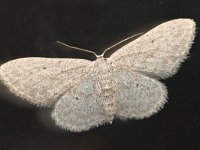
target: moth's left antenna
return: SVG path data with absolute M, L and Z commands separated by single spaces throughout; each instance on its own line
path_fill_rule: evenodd
M 81 51 L 87 52 L 95 55 L 96 59 L 98 56 L 95 52 L 85 49 L 72 46 L 69 45 L 59 41 L 56 41 L 56 43 L 60 44 L 69 48 L 70 48 Z

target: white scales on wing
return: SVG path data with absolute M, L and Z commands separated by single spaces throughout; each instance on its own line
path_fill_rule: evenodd
M 166 22 L 156 27 L 145 34 L 125 45 L 112 54 L 110 58 L 104 58 L 104 53 L 111 48 L 106 49 L 102 55 L 98 56 L 93 52 L 79 48 L 75 49 L 86 51 L 94 54 L 98 57 L 95 61 L 91 61 L 82 59 L 41 58 L 23 58 L 10 61 L 0 66 L 0 78 L 3 82 L 13 93 L 34 104 L 41 106 L 53 105 L 54 109 L 52 116 L 58 126 L 65 129 L 76 132 L 85 131 L 105 123 L 111 123 L 115 117 L 122 119 L 133 118 L 140 119 L 148 117 L 157 112 L 161 109 L 166 101 L 167 95 L 166 87 L 157 79 L 168 77 L 176 73 L 177 69 L 187 56 L 193 40 L 195 36 L 195 22 L 190 19 L 178 19 Z M 76 48 L 65 44 L 64 44 L 69 47 Z

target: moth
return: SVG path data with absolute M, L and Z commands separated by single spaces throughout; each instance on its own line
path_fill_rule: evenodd
M 139 119 L 147 118 L 156 113 L 163 107 L 167 100 L 167 91 L 165 85 L 158 80 L 163 79 L 171 76 L 176 73 L 180 65 L 186 58 L 195 36 L 195 22 L 191 19 L 176 19 L 161 24 L 136 39 L 121 47 L 108 58 L 104 57 L 105 52 L 110 49 L 105 50 L 102 55 L 96 55 L 97 59 L 93 61 L 83 59 L 61 58 L 42 58 L 36 57 L 22 58 L 10 61 L 0 66 L 0 79 L 9 89 L 13 93 L 27 101 L 38 106 L 46 106 L 50 105 L 54 107 L 52 114 L 52 118 L 54 119 L 56 124 L 62 128 L 75 132 L 82 132 L 106 123 L 111 123 L 115 117 L 123 120 L 132 118 Z

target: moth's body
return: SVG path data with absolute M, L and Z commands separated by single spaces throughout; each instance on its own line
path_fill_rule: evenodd
M 140 37 L 120 48 L 108 58 L 104 58 L 103 55 L 105 52 L 94 61 L 93 62 L 84 59 L 60 58 L 39 58 L 35 57 L 23 58 L 10 61 L 0 66 L 0 80 L 9 88 L 11 92 L 34 104 L 41 106 L 48 106 L 54 103 L 52 117 L 58 126 L 71 131 L 78 132 L 89 130 L 90 128 L 99 126 L 108 122 L 112 122 L 114 118 L 127 119 L 141 119 L 149 117 L 160 110 L 166 102 L 167 96 L 167 91 L 164 85 L 157 79 L 161 78 L 164 79 L 176 73 L 181 63 L 187 56 L 193 40 L 195 36 L 195 22 L 190 19 L 177 19 L 161 24 Z
M 113 68 L 106 58 L 99 56 L 101 57 L 97 57 L 97 60 L 94 62 L 93 73 L 98 79 L 96 83 L 98 87 L 98 93 L 101 98 L 101 101 L 99 102 L 102 107 L 104 111 L 106 116 L 107 116 L 107 120 L 111 123 L 114 118 L 114 116 L 116 113 L 116 101 L 115 97 L 116 89 L 116 81 L 114 80 L 113 73 Z

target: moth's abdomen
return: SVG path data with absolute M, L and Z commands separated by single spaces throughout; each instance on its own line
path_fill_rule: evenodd
M 100 87 L 100 95 L 102 99 L 101 104 L 106 114 L 107 116 L 108 114 L 108 119 L 111 123 L 113 119 L 116 111 L 116 107 L 114 87 L 114 82 L 111 78 L 111 76 L 107 75 L 104 76 L 99 78 L 100 80 L 99 79 L 100 83 L 99 81 Z
M 101 100 L 99 103 L 102 107 L 106 116 L 107 116 L 107 120 L 111 123 L 114 118 L 114 116 L 116 113 L 116 108 L 115 91 L 115 85 L 116 85 L 114 80 L 113 79 L 112 74 L 113 76 L 112 69 L 112 68 L 109 63 L 107 63 L 106 59 L 100 59 L 99 61 L 98 59 L 94 70 L 96 75 L 98 79 L 97 84 L 99 90 L 98 93 L 101 98 Z

